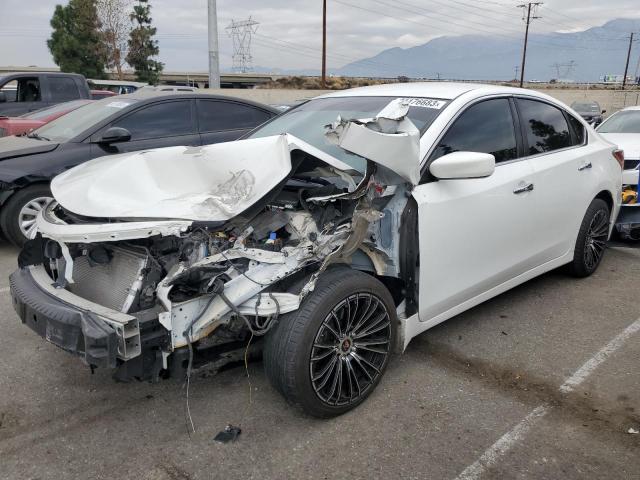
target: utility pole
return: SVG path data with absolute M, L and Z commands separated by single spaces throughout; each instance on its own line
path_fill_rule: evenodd
M 535 16 L 535 9 L 539 6 L 543 4 L 543 2 L 527 2 L 529 3 L 518 5 L 517 7 L 527 11 L 526 16 L 526 25 L 524 41 L 522 60 L 520 72 L 520 77 L 519 86 L 523 87 L 525 69 L 526 55 L 527 48 L 529 27 L 531 20 L 540 18 L 542 17 Z M 534 12 L 533 16 L 531 15 L 532 11 L 533 6 Z M 523 17 L 524 20 L 524 14 Z
M 634 32 L 630 33 L 630 37 L 628 51 L 626 59 L 624 74 L 623 76 L 622 89 L 624 89 L 626 85 L 626 82 L 628 71 L 629 62 L 632 49 L 633 40 L 634 36 Z
M 518 73 L 520 68 L 521 67 L 517 65 L 513 68 L 515 69 L 515 74 L 514 79 L 517 79 L 518 77 Z
M 326 28 L 327 6 L 327 0 L 323 0 L 323 27 L 322 50 L 322 69 L 321 86 L 323 89 L 326 88 Z
M 209 88 L 220 88 L 219 52 L 218 41 L 218 34 L 216 0 L 208 0 L 208 39 L 209 61 Z

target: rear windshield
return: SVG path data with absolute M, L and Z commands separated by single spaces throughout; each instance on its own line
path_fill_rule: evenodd
M 598 128 L 598 132 L 603 133 L 640 133 L 640 110 L 631 110 L 627 111 L 621 111 L 611 116 Z
M 287 111 L 260 127 L 250 135 L 250 138 L 264 137 L 285 133 L 289 133 L 303 140 L 330 155 L 348 164 L 357 171 L 364 172 L 367 162 L 361 157 L 347 152 L 338 146 L 329 142 L 325 137 L 325 126 L 336 121 L 338 117 L 345 119 L 362 119 L 375 117 L 388 103 L 400 97 L 366 97 L 335 97 L 315 99 Z M 448 102 L 444 100 L 424 98 L 411 99 L 408 117 L 421 132 L 425 131 L 432 123 Z

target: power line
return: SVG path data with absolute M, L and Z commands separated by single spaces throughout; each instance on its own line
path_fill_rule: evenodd
M 343 0 L 332 0 L 336 3 L 356 9 L 401 21 L 418 25 L 424 27 L 427 22 L 414 20 L 396 16 L 383 12 L 371 9 L 358 5 L 347 2 Z M 580 50 L 594 50 L 594 47 L 588 47 L 570 46 L 534 40 L 530 40 L 531 43 L 542 46 L 549 46 L 567 49 Z M 470 27 L 466 25 L 462 25 L 456 22 L 440 20 L 441 19 L 432 18 L 416 12 L 411 12 L 415 15 L 419 15 L 430 20 L 445 23 L 450 27 L 454 25 L 461 27 L 464 29 L 469 29 Z M 493 31 L 480 29 L 476 28 L 476 30 L 491 34 L 492 36 L 506 38 L 513 42 L 513 36 L 497 33 Z M 373 0 L 379 3 L 385 3 L 380 0 Z

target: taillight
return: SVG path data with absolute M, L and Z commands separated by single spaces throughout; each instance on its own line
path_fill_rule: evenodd
M 624 151 L 620 149 L 615 149 L 612 153 L 614 157 L 619 164 L 621 169 L 624 169 Z

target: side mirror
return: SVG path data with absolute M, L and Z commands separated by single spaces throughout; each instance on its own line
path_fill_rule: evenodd
M 604 108 L 601 112 L 601 114 L 605 114 L 607 110 L 605 109 Z
M 0 103 L 4 103 L 7 102 L 6 92 L 0 92 Z
M 467 152 L 461 151 L 451 153 L 443 156 L 433 161 L 429 168 L 430 172 L 437 178 L 442 179 L 463 179 L 488 177 L 493 174 L 495 167 L 495 157 L 491 154 L 476 152 Z
M 131 133 L 127 130 L 123 128 L 119 127 L 111 127 L 107 129 L 97 141 L 96 143 L 109 144 L 125 142 L 131 140 Z

